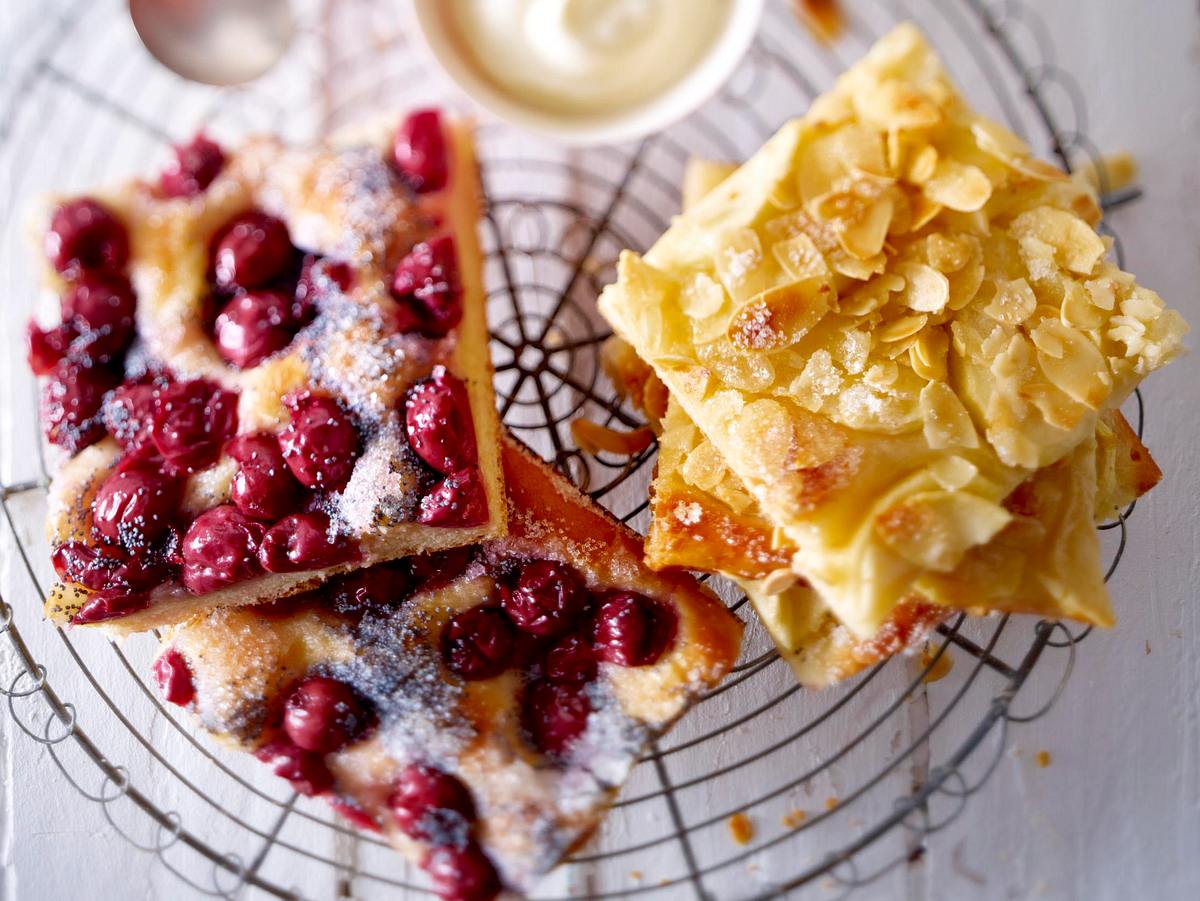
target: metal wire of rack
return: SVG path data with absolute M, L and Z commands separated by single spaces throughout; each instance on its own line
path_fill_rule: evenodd
M 819 883 L 845 894 L 923 855 L 927 839 L 952 821 L 1002 758 L 1010 727 L 1042 716 L 1061 693 L 1086 630 L 1018 617 L 946 622 L 922 658 L 888 660 L 840 688 L 817 694 L 800 690 L 737 594 L 717 579 L 712 582 L 749 624 L 745 649 L 735 672 L 671 733 L 651 744 L 597 839 L 573 857 L 546 897 L 778 897 Z M 927 29 L 972 97 L 1067 167 L 1087 157 L 1099 171 L 1105 206 L 1136 200 L 1137 190 L 1109 193 L 1102 160 L 1086 136 L 1085 108 L 1073 80 L 1054 64 L 1051 41 L 1035 15 L 1020 0 L 846 3 L 847 36 L 833 48 L 816 45 L 798 28 L 783 0 L 774 0 L 751 54 L 722 93 L 686 121 L 633 147 L 565 153 L 492 124 L 480 129 L 481 163 L 487 201 L 483 227 L 498 398 L 506 423 L 542 450 L 584 489 L 634 526 L 644 525 L 654 448 L 630 457 L 584 455 L 571 444 L 568 422 L 576 415 L 637 427 L 640 415 L 616 398 L 599 365 L 598 348 L 608 333 L 593 307 L 621 247 L 647 247 L 678 206 L 678 176 L 688 155 L 742 159 L 898 18 L 914 18 Z M 198 895 L 233 898 L 252 888 L 277 897 L 378 896 L 401 889 L 424 894 L 419 878 L 383 844 L 191 735 L 147 682 L 150 645 L 107 643 L 38 624 L 47 553 L 35 530 L 49 477 L 39 438 L 32 380 L 15 361 L 5 383 L 10 406 L 0 503 L 8 527 L 0 620 L 17 668 L 1 692 L 13 721 L 126 839 L 155 857 Z M 24 3 L 4 37 L 11 75 L 0 99 L 0 152 L 10 209 L 46 189 L 84 189 L 127 158 L 147 165 L 201 124 L 223 135 L 270 129 L 297 138 L 330 131 L 370 111 L 452 99 L 398 29 L 398 8 L 386 0 L 307 0 L 299 5 L 304 28 L 282 69 L 247 90 L 197 89 L 161 73 L 134 45 L 119 2 Z M 35 295 L 25 238 L 10 220 L 2 252 L 11 297 Z M 722 829 L 728 816 L 745 810 L 767 826 L 745 847 L 731 845 Z M 1036 701 L 1021 693 L 1032 671 L 1056 664 L 1062 675 L 1049 696 Z M 1123 553 L 1131 508 L 1103 527 L 1113 575 Z M 41 133 L 47 117 L 71 121 L 72 146 L 50 145 Z M 950 654 L 963 662 L 935 685 L 925 678 Z M 175 806 L 209 812 L 185 822 Z M 1141 394 L 1132 412 L 1142 433 Z

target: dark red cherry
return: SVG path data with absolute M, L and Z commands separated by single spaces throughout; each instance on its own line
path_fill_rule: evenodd
M 318 306 L 322 300 L 335 294 L 343 294 L 349 291 L 354 283 L 355 276 L 354 271 L 348 264 L 309 254 L 305 256 L 294 293 L 291 312 L 294 322 L 299 326 L 306 324 L 315 316 Z
M 197 379 L 173 384 L 161 389 L 154 401 L 150 432 L 153 443 L 166 462 L 177 468 L 191 472 L 205 468 L 216 461 L 226 440 L 237 432 L 237 393 L 220 388 L 207 380 Z
M 185 706 L 191 702 L 195 696 L 195 689 L 190 668 L 182 653 L 176 648 L 170 647 L 154 661 L 152 670 L 164 700 L 180 706 Z
M 330 753 L 341 749 L 363 733 L 370 724 L 371 715 L 368 702 L 364 700 L 346 683 L 325 676 L 313 676 L 305 679 L 292 693 L 286 702 L 283 725 L 288 737 L 301 749 L 318 753 Z
M 277 520 L 294 511 L 300 506 L 303 490 L 285 461 L 276 436 L 268 433 L 236 437 L 226 445 L 225 452 L 240 464 L 231 484 L 231 501 L 246 515 L 265 520 Z
M 325 799 L 331 808 L 357 828 L 373 832 L 379 832 L 380 828 L 378 824 L 370 814 L 354 801 L 340 796 L 330 795 Z
M 416 192 L 423 193 L 441 190 L 448 183 L 449 167 L 446 139 L 439 114 L 436 110 L 426 109 L 413 112 L 401 123 L 393 139 L 393 164 L 405 182 Z
M 450 670 L 466 680 L 471 681 L 492 678 L 507 669 L 514 651 L 515 640 L 511 625 L 500 610 L 480 606 L 462 612 L 453 617 L 445 627 L 442 637 L 443 659 Z
M 472 546 L 464 546 L 443 551 L 411 557 L 408 562 L 412 576 L 414 590 L 423 591 L 430 591 L 443 587 L 461 576 L 474 555 L 476 548 Z
M 128 615 L 146 608 L 149 604 L 149 594 L 122 588 L 95 591 L 72 618 L 71 623 L 77 625 L 95 623 Z
M 203 193 L 224 167 L 225 154 L 219 145 L 200 131 L 188 144 L 181 144 L 173 146 L 174 158 L 160 175 L 160 192 L 167 197 L 191 197 Z
M 502 604 L 509 617 L 518 628 L 540 637 L 547 637 L 562 634 L 587 612 L 590 605 L 590 597 L 585 587 L 571 566 L 553 561 L 537 560 L 525 564 L 513 585 L 501 587 Z
M 114 390 L 106 400 L 104 408 L 104 421 L 107 428 L 127 455 L 142 455 L 155 449 L 149 433 L 156 400 L 165 383 L 160 381 L 139 382 L 127 381 Z
M 49 375 L 68 352 L 70 345 L 77 335 L 72 327 L 64 323 L 49 329 L 44 329 L 37 325 L 36 321 L 31 320 L 27 326 L 27 362 L 34 374 L 40 376 Z
M 113 544 L 119 544 L 132 551 L 147 550 L 165 534 L 176 515 L 181 495 L 181 483 L 150 463 L 136 463 L 116 470 L 101 483 L 92 502 L 93 530 L 100 538 Z
M 598 666 L 590 641 L 580 636 L 573 635 L 562 639 L 547 652 L 543 665 L 543 671 L 546 678 L 554 683 L 585 684 L 597 678 Z
M 265 570 L 277 573 L 324 568 L 356 559 L 359 554 L 357 547 L 343 535 L 331 535 L 331 525 L 327 514 L 313 511 L 286 516 L 268 530 L 259 548 L 259 560 Z
M 349 479 L 361 450 L 361 443 L 358 433 L 348 415 L 332 397 L 304 393 L 284 399 L 291 411 L 291 421 L 278 438 L 285 460 L 295 476 L 306 487 L 334 491 L 342 489 Z
M 239 294 L 229 301 L 216 319 L 214 327 L 214 343 L 223 358 L 240 369 L 253 367 L 266 358 L 288 346 L 297 332 L 292 317 L 292 301 L 279 292 L 261 290 Z
M 676 618 L 673 611 L 639 594 L 623 591 L 610 594 L 603 601 L 594 619 L 592 635 L 594 651 L 600 660 L 624 666 L 641 666 L 655 663 L 673 639 L 676 627 Z
M 213 277 L 218 286 L 227 290 L 238 288 L 249 290 L 266 286 L 282 277 L 293 264 L 295 253 L 286 225 L 279 219 L 259 211 L 251 211 L 235 218 L 224 227 L 216 242 L 213 258 Z
M 575 741 L 584 731 L 592 709 L 590 701 L 582 686 L 563 682 L 558 683 L 542 680 L 531 684 L 526 691 L 523 704 L 522 722 L 535 747 L 547 754 L 557 757 L 564 756 Z
M 438 472 L 448 474 L 475 466 L 478 460 L 476 441 L 469 399 L 465 385 L 442 366 L 437 366 L 430 377 L 413 386 L 406 400 L 406 431 L 410 445 L 419 457 Z
M 438 837 L 459 833 L 464 840 L 467 826 L 476 819 L 475 806 L 469 790 L 457 777 L 438 769 L 420 764 L 409 764 L 400 774 L 388 802 L 398 827 L 412 839 L 447 844 Z
M 407 565 L 403 560 L 379 564 L 334 578 L 324 585 L 323 592 L 328 603 L 338 612 L 353 614 L 382 610 L 398 605 L 406 599 L 412 587 L 412 577 Z
M 501 889 L 500 879 L 494 866 L 486 855 L 474 841 L 463 846 L 441 845 L 432 847 L 422 859 L 421 866 L 430 876 L 435 891 L 443 901 L 490 901 L 498 895 Z
M 48 440 L 74 454 L 101 439 L 105 433 L 101 411 L 105 393 L 115 387 L 120 377 L 106 368 L 84 365 L 65 358 L 56 364 L 42 390 L 41 416 Z
M 131 285 L 122 275 L 103 272 L 83 274 L 68 290 L 61 300 L 63 323 L 69 325 L 75 334 L 71 349 L 77 355 L 100 361 L 122 354 L 133 340 L 136 299 Z
M 392 293 L 399 305 L 396 312 L 395 327 L 400 332 L 419 332 L 431 337 L 443 337 L 461 321 L 463 311 L 461 302 L 462 292 L 454 243 L 450 236 L 443 235 L 418 244 L 401 260 L 393 274 Z
M 417 521 L 427 525 L 443 527 L 468 527 L 480 525 L 488 521 L 487 499 L 479 469 L 467 469 L 448 476 L 436 484 L 421 501 Z
M 51 264 L 59 273 L 70 276 L 83 271 L 98 271 L 121 272 L 129 259 L 129 241 L 125 226 L 105 207 L 92 198 L 80 198 L 65 203 L 56 210 L 45 238 L 45 253 Z
M 257 553 L 267 528 L 264 524 L 248 517 L 233 505 L 221 505 L 202 512 L 192 523 L 183 538 L 182 547 L 183 563 L 182 580 L 185 587 L 194 594 L 204 594 L 253 577 L 261 573 Z
M 324 762 L 322 755 L 306 751 L 286 740 L 276 740 L 265 745 L 256 751 L 255 755 L 257 759 L 272 766 L 274 774 L 289 781 L 296 791 L 307 796 L 319 795 L 330 789 L 333 784 L 333 776 Z
M 90 545 L 76 540 L 59 545 L 52 554 L 52 563 L 58 576 L 63 580 L 94 590 L 117 588 L 138 590 L 152 588 L 167 577 L 167 567 L 157 556 L 141 553 L 131 555 L 122 548 L 109 544 Z

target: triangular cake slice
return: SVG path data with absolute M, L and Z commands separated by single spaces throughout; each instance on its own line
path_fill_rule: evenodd
M 212 611 L 166 631 L 155 671 L 167 699 L 188 707 L 208 731 L 270 763 L 305 794 L 322 794 L 360 825 L 377 830 L 431 872 L 435 887 L 447 897 L 486 898 L 503 886 L 524 891 L 593 831 L 649 737 L 663 732 L 697 697 L 727 674 L 737 655 L 743 625 L 704 587 L 683 573 L 656 573 L 642 562 L 642 541 L 510 437 L 501 450 L 509 501 L 508 535 L 468 548 L 386 564 L 331 581 L 314 593 L 269 605 Z
M 1142 377 L 1179 353 L 1186 326 L 1179 315 L 1107 259 L 1108 244 L 1094 230 L 1099 212 L 1088 189 L 1034 158 L 1014 135 L 968 109 L 916 27 L 904 24 L 883 39 L 801 118 L 786 125 L 755 156 L 681 217 L 644 257 L 623 253 L 616 282 L 600 298 L 601 311 L 657 374 L 794 551 L 788 567 L 815 587 L 841 623 L 864 641 L 872 638 L 898 607 L 962 574 L 958 568 L 1015 520 L 1004 500 L 1035 471 L 1059 462 L 1093 437 L 1101 411 L 1117 408 Z M 1113 620 L 1106 603 L 1077 608 L 1071 615 L 1103 626 Z
M 157 181 L 136 181 L 90 196 L 57 200 L 46 212 L 44 228 L 49 283 L 61 297 L 61 322 L 47 329 L 30 325 L 30 365 L 44 378 L 43 417 L 48 439 L 68 453 L 50 488 L 48 534 L 59 578 L 45 605 L 50 619 L 128 632 L 163 626 L 209 608 L 257 603 L 303 590 L 336 573 L 403 556 L 469 544 L 504 532 L 502 481 L 476 227 L 481 202 L 470 127 L 427 109 L 380 127 L 378 136 L 296 148 L 262 137 L 228 153 L 203 135 L 176 150 L 176 160 Z

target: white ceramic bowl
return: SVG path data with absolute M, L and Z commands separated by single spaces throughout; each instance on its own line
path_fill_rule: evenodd
M 486 79 L 448 33 L 442 0 L 414 0 L 413 7 L 418 28 L 431 54 L 462 91 L 476 103 L 496 116 L 513 124 L 567 144 L 580 145 L 611 144 L 634 140 L 663 129 L 682 118 L 708 100 L 732 74 L 752 43 L 761 19 L 765 0 L 733 0 L 725 29 L 685 75 L 661 94 L 646 102 L 626 110 L 589 116 L 563 116 L 524 104 Z

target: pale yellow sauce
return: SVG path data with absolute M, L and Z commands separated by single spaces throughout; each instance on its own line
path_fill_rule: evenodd
M 726 27 L 733 0 L 445 0 L 448 22 L 481 76 L 519 103 L 551 113 L 584 116 L 615 113 L 641 106 L 666 92 L 695 67 Z

